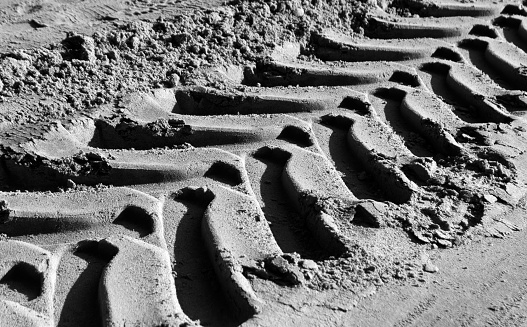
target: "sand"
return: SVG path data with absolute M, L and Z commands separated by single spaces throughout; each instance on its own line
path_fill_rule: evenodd
M 524 232 L 525 222 L 527 109 L 527 13 L 520 3 L 395 1 L 395 2 L 318 1 L 237 1 L 232 3 L 151 1 L 103 2 L 1 2 L 0 7 L 0 228 L 0 325 L 12 326 L 286 326 L 299 325 L 352 326 L 492 325 L 521 326 L 525 321 Z

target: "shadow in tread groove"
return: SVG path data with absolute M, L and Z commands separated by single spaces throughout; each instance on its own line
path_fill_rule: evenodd
M 16 217 L 16 218 L 8 220 L 4 223 L 0 224 L 0 233 L 5 234 L 11 237 L 14 237 L 26 235 L 31 235 L 54 234 L 58 232 L 73 232 L 90 229 L 92 225 L 89 221 L 85 221 L 80 217 L 71 217 L 68 219 L 59 219 L 48 217 L 44 218 L 34 217 Z
M 503 28 L 503 34 L 506 41 L 513 44 L 520 49 L 525 53 L 527 53 L 527 40 L 522 40 L 519 36 L 517 30 L 516 30 L 509 28 Z
M 421 84 L 419 80 L 418 75 L 413 75 L 407 72 L 401 71 L 395 71 L 390 78 L 389 81 L 397 83 L 404 85 L 415 87 L 419 87 Z
M 192 319 L 199 319 L 202 324 L 208 326 L 236 326 L 240 322 L 234 321 L 228 306 L 228 302 L 223 295 L 221 286 L 216 276 L 201 234 L 201 226 L 207 203 L 198 203 L 192 200 L 177 199 L 177 201 L 167 200 L 164 206 L 174 206 L 178 203 L 184 205 L 186 210 L 177 227 L 174 249 L 175 264 L 173 268 L 176 274 L 175 281 L 178 299 L 183 311 Z
M 56 314 L 61 316 L 56 318 L 58 327 L 95 326 L 93 327 L 102 326 L 102 318 L 100 314 L 98 296 L 100 278 L 104 269 L 109 262 L 108 258 L 104 258 L 97 252 L 98 242 L 88 242 L 79 247 L 73 254 L 67 254 L 61 261 L 58 272 L 58 286 L 56 310 Z M 63 294 L 63 290 L 69 290 Z M 61 276 L 69 276 L 64 278 Z
M 460 46 L 464 48 L 468 51 L 468 57 L 470 61 L 473 65 L 491 78 L 492 78 L 494 82 L 503 88 L 511 90 L 515 90 L 515 87 L 505 80 L 497 70 L 488 63 L 485 57 L 484 49 L 479 49 L 464 45 Z
M 430 157 L 434 155 L 432 148 L 424 138 L 415 131 L 401 114 L 400 110 L 401 100 L 403 99 L 393 99 L 390 95 L 386 94 L 385 90 L 381 89 L 372 94 L 371 100 L 375 108 L 378 108 L 378 112 L 383 111 L 386 122 L 393 130 L 398 135 L 402 138 L 406 147 L 416 156 L 421 157 Z
M 486 25 L 480 24 L 475 24 L 468 34 L 472 35 L 481 36 L 485 37 L 494 38 L 494 39 L 499 37 L 499 35 L 494 27 Z
M 510 15 L 527 16 L 527 10 L 521 5 L 517 5 L 509 4 L 505 6 L 501 13 L 503 14 Z
M 113 224 L 120 225 L 128 229 L 133 231 L 138 232 L 140 237 L 144 237 L 152 233 L 154 229 L 154 223 L 153 219 L 148 212 L 144 209 L 139 207 L 133 206 L 129 206 L 125 208 L 113 222 Z
M 259 184 L 259 190 L 262 201 L 262 210 L 266 219 L 270 224 L 270 228 L 277 243 L 284 253 L 299 253 L 303 258 L 318 259 L 323 258 L 325 255 L 316 242 L 314 237 L 309 231 L 303 222 L 299 214 L 291 202 L 282 184 L 282 174 L 288 157 L 281 161 L 256 155 L 255 159 L 252 158 L 248 159 L 248 170 L 252 169 L 251 165 L 265 166 L 261 179 L 257 182 L 253 180 L 253 183 Z
M 435 52 L 431 55 L 431 57 L 436 58 L 438 58 L 455 62 L 459 62 L 463 61 L 463 58 L 461 54 L 457 52 L 452 49 L 445 47 L 438 47 Z
M 25 300 L 30 301 L 35 299 L 41 295 L 42 291 L 43 276 L 41 274 L 34 266 L 24 262 L 20 262 L 15 265 L 4 275 L 0 281 L 0 285 L 4 285 L 11 291 L 17 292 L 18 296 L 11 294 L 17 299 L 13 299 L 16 303 L 21 294 Z M 7 300 L 11 298 L 11 296 L 7 296 Z M 0 287 L 0 290 L 4 287 Z
M 525 28 L 526 24 L 524 18 L 523 20 L 516 17 L 505 16 L 501 16 L 494 19 L 493 24 L 494 25 L 502 28 L 502 33 L 506 41 L 513 44 L 527 54 L 527 32 Z
M 451 91 L 446 82 L 446 75 L 439 73 L 425 70 L 430 76 L 430 81 L 431 91 L 446 103 L 454 106 L 453 113 L 459 118 L 463 121 L 469 123 L 482 123 L 487 122 L 483 117 L 474 115 L 471 113 L 466 103 L 460 102 L 461 98 Z
M 383 196 L 381 191 L 375 185 L 368 176 L 363 176 L 364 168 L 359 161 L 350 150 L 347 144 L 347 136 L 350 126 L 345 124 L 337 126 L 338 122 L 331 122 L 322 120 L 321 125 L 331 130 L 331 134 L 328 141 L 328 152 L 326 155 L 331 158 L 334 163 L 335 168 L 339 171 L 342 179 L 350 191 L 359 199 L 371 199 L 382 202 L 386 200 Z
M 214 163 L 203 176 L 214 180 L 231 186 L 235 186 L 240 184 L 243 182 L 241 172 L 235 167 L 229 164 L 224 162 L 219 161 Z
M 309 133 L 295 126 L 286 126 L 283 130 L 278 137 L 278 139 L 283 140 L 301 147 L 308 147 L 314 144 Z

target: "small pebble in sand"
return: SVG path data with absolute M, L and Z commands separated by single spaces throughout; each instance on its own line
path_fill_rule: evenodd
M 490 203 L 494 203 L 497 202 L 497 198 L 494 196 L 490 194 L 484 194 L 483 197 L 486 201 Z
M 302 268 L 313 270 L 317 270 L 318 269 L 318 265 L 312 260 L 306 259 L 299 262 L 299 263 Z
M 300 17 L 304 16 L 305 12 L 303 8 L 298 7 L 293 10 L 293 14 L 298 17 Z
M 439 268 L 430 262 L 426 262 L 428 263 L 424 264 L 423 269 L 425 272 L 434 273 L 438 272 L 439 270 Z

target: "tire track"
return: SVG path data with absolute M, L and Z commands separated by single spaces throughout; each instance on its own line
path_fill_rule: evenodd
M 460 46 L 470 49 L 471 54 L 478 52 L 476 62 L 474 54 L 470 57 L 474 64 L 481 66 L 486 73 L 490 69 L 482 67 L 489 67 L 494 71 L 499 71 L 502 78 L 509 83 L 513 89 L 527 90 L 525 83 L 526 78 L 523 66 L 527 59 L 527 54 L 522 51 L 513 44 L 507 42 L 485 38 L 479 38 L 475 39 L 466 39 L 461 41 Z M 484 61 L 484 66 L 480 63 Z
M 165 200 L 163 215 L 166 228 L 176 228 L 175 235 L 169 236 L 173 231 L 167 233 L 165 237 L 167 242 L 174 242 L 168 246 L 174 261 L 173 268 L 177 295 L 183 311 L 193 320 L 198 320 L 203 324 L 220 324 L 224 326 L 233 326 L 238 324 L 230 317 L 228 303 L 222 293 L 220 285 L 208 256 L 201 233 L 202 218 L 206 208 L 202 204 L 191 201 L 175 201 L 171 198 Z M 172 225 L 171 221 L 179 219 L 177 227 Z
M 394 327 L 411 326 L 417 320 L 435 304 L 437 300 L 437 296 L 432 295 L 427 298 L 416 305 L 411 312 L 404 316 L 405 317 L 394 324 Z
M 311 241 L 313 238 L 311 234 L 303 228 L 298 212 L 287 200 L 288 196 L 282 185 L 281 178 L 284 162 L 277 162 L 269 158 L 247 158 L 247 166 L 250 176 L 254 176 L 251 183 L 257 197 L 261 199 L 261 206 L 267 221 L 270 223 L 270 228 L 278 244 L 284 253 L 299 253 L 302 257 L 311 258 L 316 258 L 321 256 L 320 250 L 316 248 Z
M 200 86 L 175 88 L 173 95 L 140 106 L 139 112 L 119 120 L 85 119 L 69 126 L 57 124 L 43 138 L 23 144 L 24 149 L 36 155 L 25 158 L 14 157 L 2 162 L 2 174 L 10 177 L 7 189 L 50 190 L 69 185 L 70 193 L 0 193 L 7 209 L 2 214 L 0 230 L 9 240 L 0 244 L 10 254 L 0 261 L 1 295 L 12 300 L 1 302 L 0 321 L 7 325 L 17 318 L 49 325 L 124 324 L 185 324 L 199 318 L 203 324 L 234 325 L 264 321 L 278 306 L 277 295 L 292 285 L 302 285 L 312 258 L 321 265 L 334 264 L 338 269 L 354 271 L 343 263 L 353 255 L 374 256 L 376 251 L 362 248 L 361 238 L 371 235 L 355 225 L 382 228 L 392 217 L 420 242 L 452 246 L 454 235 L 461 234 L 508 201 L 507 183 L 517 182 L 513 151 L 498 146 L 519 139 L 524 123 L 516 114 L 526 110 L 525 85 L 524 19 L 525 11 L 517 5 L 415 3 L 420 16 L 455 17 L 436 21 L 426 18 L 388 19 L 373 16 L 367 41 L 325 30 L 311 39 L 316 63 L 299 50 L 290 56 L 265 58 L 245 71 L 244 87 L 221 90 Z M 448 296 L 431 294 L 422 298 L 395 326 L 444 324 L 438 313 L 448 305 Z M 521 325 L 527 286 L 524 282 L 518 291 L 501 301 L 504 309 L 478 316 L 472 311 L 463 314 L 463 323 L 471 325 L 486 317 L 490 325 L 503 315 L 511 325 Z M 504 292 L 499 283 L 505 272 L 495 272 L 502 264 L 494 260 L 487 268 L 486 284 L 474 290 L 474 297 Z M 111 5 L 95 5 L 79 13 L 63 12 L 74 23 L 81 15 L 112 16 L 116 11 Z M 151 14 L 163 6 L 135 1 L 137 16 Z M 100 182 L 113 187 L 92 193 L 76 189 L 76 184 L 96 185 Z M 366 170 L 375 183 L 348 174 L 348 168 Z M 453 112 L 446 100 L 470 111 L 469 116 Z M 274 281 L 267 294 L 257 293 L 254 286 Z M 91 309 L 75 316 L 74 308 L 84 300 Z M 6 257 L 26 254 L 22 265 L 13 265 Z M 375 184 L 385 195 L 374 195 L 364 184 Z M 75 164 L 96 170 L 85 174 L 74 170 Z M 462 180 L 440 180 L 454 170 Z M 124 185 L 142 189 L 164 200 L 127 188 L 115 187 Z M 49 165 L 50 160 L 64 160 L 71 167 Z M 42 268 L 38 255 L 51 261 L 49 268 Z M 73 251 L 57 253 L 65 241 Z M 376 273 L 373 265 L 361 271 L 361 275 Z M 417 214 L 423 226 L 407 222 Z M 459 25 L 445 24 L 465 15 Z M 430 202 L 431 195 L 440 194 L 441 201 Z M 371 199 L 390 199 L 387 205 Z M 15 272 L 25 276 L 21 281 L 13 277 Z M 21 294 L 7 293 L 9 285 Z M 37 301 L 28 305 L 27 296 Z M 271 304 L 261 301 L 271 297 Z
M 320 124 L 315 124 L 314 129 L 318 140 L 323 147 L 322 150 L 325 154 L 333 163 L 335 167 L 339 172 L 348 189 L 359 199 L 372 199 L 383 202 L 385 199 L 379 187 L 371 183 L 372 177 L 366 173 L 365 169 L 358 157 L 348 154 L 347 135 L 350 127 L 348 123 L 339 124 L 335 121 L 331 121 L 331 119 L 322 117 Z
M 395 133 L 401 138 L 407 148 L 417 157 L 428 157 L 432 156 L 431 148 L 427 141 L 419 135 L 415 133 L 414 129 L 409 127 L 408 121 L 402 116 L 400 107 L 401 105 L 402 99 L 384 90 L 378 90 L 372 97 L 372 102 L 382 116 L 385 123 L 392 128 Z
M 527 20 L 524 18 L 505 16 L 498 16 L 493 22 L 494 25 L 500 27 L 506 41 L 510 42 L 519 48 L 525 53 L 527 53 Z
M 56 325 L 64 327 L 69 326 L 102 326 L 102 320 L 98 307 L 98 286 L 103 270 L 109 261 L 102 257 L 97 252 L 97 246 L 95 242 L 91 243 L 87 242 L 76 249 L 68 249 L 61 258 L 57 273 L 58 273 L 57 290 L 55 298 L 55 317 Z
M 499 302 L 499 304 L 494 304 L 498 306 L 493 308 L 497 309 L 495 315 L 489 318 L 486 323 L 488 325 L 496 325 L 497 323 L 502 324 L 506 326 L 522 326 L 527 319 L 527 315 L 525 315 L 525 299 L 527 296 L 527 283 L 525 283 L 519 287 L 517 292 L 512 295 L 507 296 L 504 300 Z

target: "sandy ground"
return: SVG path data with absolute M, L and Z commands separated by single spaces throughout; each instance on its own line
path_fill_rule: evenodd
M 11 326 L 240 326 L 527 326 L 525 251 L 527 108 L 527 11 L 517 2 L 418 2 L 373 3 L 313 1 L 211 3 L 166 1 L 26 1 L 0 2 L 0 136 L 0 252 L 0 325 Z
M 1 41 L 0 45 L 4 51 L 15 49 L 24 49 L 38 46 L 42 46 L 61 41 L 67 32 L 75 32 L 90 35 L 97 31 L 111 27 L 116 20 L 152 20 L 161 16 L 168 17 L 176 13 L 212 7 L 222 5 L 221 1 L 136 1 L 11 1 L 5 0 L 0 3 L 0 30 Z

